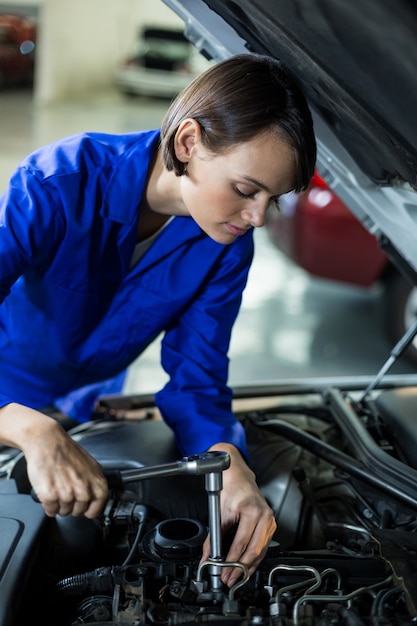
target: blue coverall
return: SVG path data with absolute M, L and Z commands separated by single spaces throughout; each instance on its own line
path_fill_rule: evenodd
M 150 162 L 159 143 L 159 130 L 126 134 L 83 133 L 54 143 L 31 154 L 20 164 L 0 202 L 0 406 L 14 401 L 37 409 L 53 404 L 78 421 L 88 420 L 95 399 L 101 394 L 121 390 L 125 369 L 163 331 L 161 362 L 170 380 L 156 395 L 156 403 L 164 419 L 173 429 L 179 449 L 184 454 L 197 453 L 220 441 L 233 443 L 246 455 L 244 431 L 231 412 L 231 389 L 227 386 L 229 341 L 253 255 L 252 230 L 229 245 L 222 245 L 210 239 L 190 217 L 176 217 L 168 223 L 136 266 L 129 268 L 137 238 L 137 225 Z

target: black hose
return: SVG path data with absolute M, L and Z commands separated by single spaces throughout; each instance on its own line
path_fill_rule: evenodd
M 91 594 L 112 594 L 113 592 L 114 582 L 111 568 L 107 567 L 103 567 L 87 573 L 76 575 L 63 579 L 57 583 L 57 590 L 70 595 L 75 595 L 88 593 Z

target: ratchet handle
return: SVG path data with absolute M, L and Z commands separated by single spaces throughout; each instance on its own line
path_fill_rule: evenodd
M 203 454 L 185 457 L 179 461 L 153 466 L 146 466 L 135 469 L 124 470 L 112 469 L 106 469 L 102 471 L 108 483 L 109 490 L 123 490 L 124 485 L 129 483 L 152 478 L 160 478 L 164 476 L 181 475 L 191 474 L 192 475 L 200 475 L 204 474 L 208 477 L 215 475 L 221 475 L 221 472 L 230 466 L 230 455 L 221 451 L 209 451 Z M 40 502 L 33 489 L 31 493 L 33 500 Z

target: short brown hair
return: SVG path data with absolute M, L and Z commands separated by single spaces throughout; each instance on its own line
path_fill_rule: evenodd
M 311 115 L 308 105 L 301 91 L 280 62 L 270 57 L 251 54 L 240 54 L 215 64 L 198 77 L 175 98 L 164 117 L 161 130 L 161 143 L 164 161 L 167 168 L 178 176 L 185 174 L 184 164 L 176 158 L 174 146 L 175 135 L 182 120 L 192 117 L 200 124 L 203 146 L 215 155 L 224 152 L 234 144 L 248 141 L 261 132 L 272 129 L 287 141 L 294 148 L 296 157 L 296 168 L 294 191 L 300 191 L 306 188 L 313 174 L 316 157 L 316 146 Z

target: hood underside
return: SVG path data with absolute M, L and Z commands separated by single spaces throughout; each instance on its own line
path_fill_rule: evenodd
M 198 49 L 211 58 L 220 60 L 236 53 L 251 52 L 270 55 L 282 61 L 301 85 L 313 112 L 318 143 L 318 166 L 330 185 L 364 224 L 383 244 L 394 262 L 414 280 L 417 272 L 417 122 L 417 5 L 410 0 L 366 0 L 360 4 L 338 0 L 163 0 L 185 21 L 185 33 Z
M 235 1 L 205 0 L 207 5 L 222 16 L 247 43 L 250 50 L 271 55 L 282 60 L 297 78 L 312 106 L 336 132 L 345 147 L 371 179 L 377 182 L 388 182 L 397 177 L 417 186 L 417 5 L 409 0 L 367 0 L 361 3 L 332 0 L 243 0 Z

